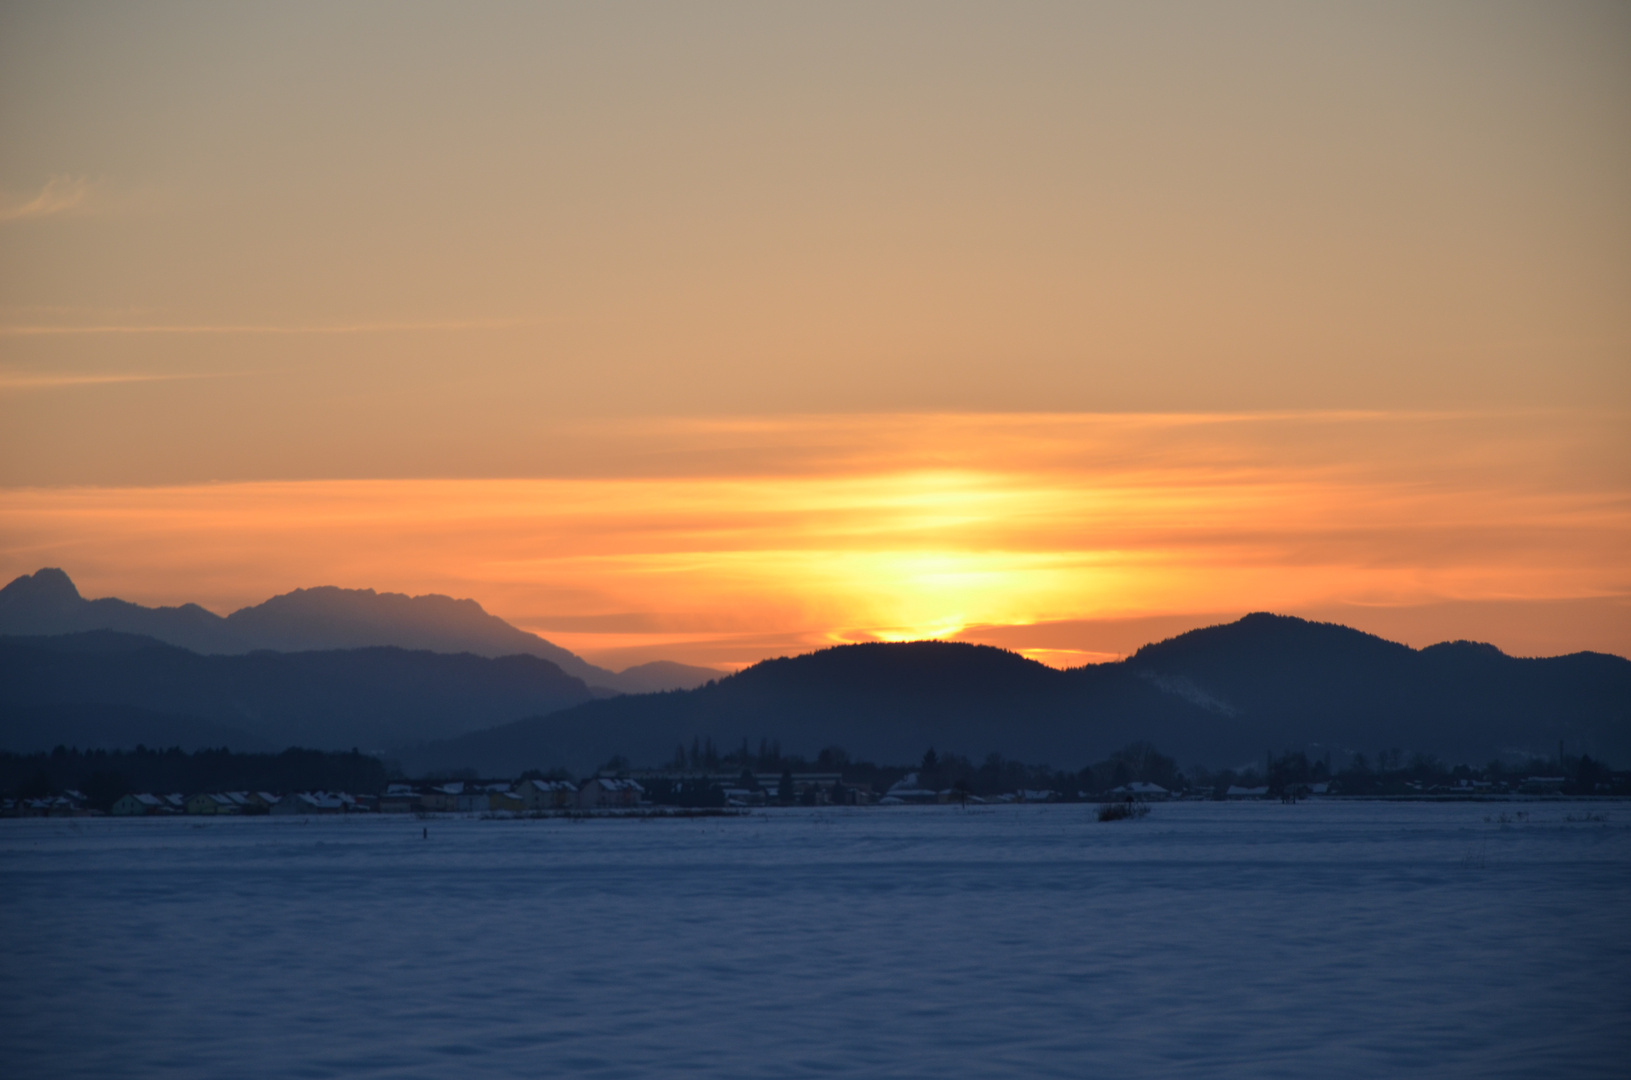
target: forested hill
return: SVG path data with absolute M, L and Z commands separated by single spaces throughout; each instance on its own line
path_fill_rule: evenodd
M 1524 751 L 1550 757 L 1562 739 L 1571 751 L 1631 763 L 1631 660 L 1592 652 L 1548 658 L 1514 658 L 1487 644 L 1459 641 L 1415 649 L 1339 625 L 1258 613 L 1230 624 L 1197 630 L 1139 650 L 1121 666 L 1178 694 L 1200 692 L 1210 709 L 1268 747 L 1323 740 L 1365 751 L 1386 747 L 1414 749 L 1480 764 L 1503 752 Z
M 873 760 L 912 761 L 930 746 L 978 757 L 987 752 L 1067 767 L 1094 760 L 1133 739 L 1150 741 L 1187 762 L 1230 766 L 1261 759 L 1265 751 L 1320 746 L 1371 753 L 1389 747 L 1479 764 L 1506 754 L 1554 755 L 1558 743 L 1615 762 L 1631 762 L 1631 660 L 1595 653 L 1537 660 L 1508 657 L 1491 646 L 1457 643 L 1417 650 L 1340 626 L 1274 615 L 1252 615 L 1232 624 L 1198 630 L 1141 650 L 1125 661 L 1059 672 L 998 648 L 939 642 L 843 646 L 791 659 L 771 660 L 697 690 L 594 702 L 407 752 L 404 760 L 429 767 L 463 764 L 496 771 L 536 765 L 589 769 L 618 753 L 640 763 L 667 760 L 677 744 L 708 737 L 721 747 L 778 739 L 786 751 L 810 754 L 834 744 Z

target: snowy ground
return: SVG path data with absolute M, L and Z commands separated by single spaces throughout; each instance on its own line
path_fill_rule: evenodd
M 1489 821 L 1512 804 L 1162 804 L 1144 821 L 1098 824 L 1090 806 L 765 811 L 746 818 L 655 821 L 477 821 L 404 818 L 0 821 L 0 1073 L 7 1077 L 708 1076 L 1111 1077 L 1627 1076 L 1631 1071 L 1631 804 L 1533 804 L 1527 821 Z

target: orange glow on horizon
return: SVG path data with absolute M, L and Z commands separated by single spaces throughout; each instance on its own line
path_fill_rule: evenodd
M 1069 623 L 1222 612 L 1392 609 L 1449 602 L 1624 601 L 1631 504 L 1601 463 L 1602 441 L 1616 439 L 1614 420 L 1559 441 L 1556 418 L 1334 414 L 1278 416 L 886 416 L 650 425 L 642 437 L 705 462 L 697 473 L 500 479 L 313 480 L 133 488 L 12 489 L 0 492 L 6 569 L 11 575 L 60 564 L 89 596 L 116 595 L 146 603 L 200 602 L 222 612 L 295 587 L 325 584 L 476 597 L 488 610 L 596 661 L 621 666 L 661 657 L 728 667 L 841 642 L 942 637 L 989 641 L 1061 667 L 1114 658 L 1132 645 L 1024 638 Z M 1622 606 L 1594 631 L 1599 648 L 1628 651 Z

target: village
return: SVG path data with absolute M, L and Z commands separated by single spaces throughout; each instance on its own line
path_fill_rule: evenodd
M 941 804 L 969 805 L 1054 802 L 1149 803 L 1173 799 L 1296 802 L 1312 798 L 1472 799 L 1618 797 L 1631 794 L 1631 773 L 1613 773 L 1587 758 L 1528 763 L 1553 771 L 1450 770 L 1429 761 L 1406 764 L 1385 756 L 1388 771 L 1370 771 L 1361 763 L 1334 776 L 1326 761 L 1309 762 L 1305 754 L 1268 755 L 1261 767 L 1186 778 L 1172 760 L 1138 745 L 1073 774 L 991 760 L 977 769 L 964 758 L 927 751 L 917 768 L 883 768 L 826 753 L 813 770 L 772 755 L 758 767 L 744 751 L 740 768 L 706 753 L 659 768 L 635 769 L 618 759 L 587 778 L 530 770 L 514 780 L 480 779 L 471 774 L 413 779 L 391 774 L 372 756 L 290 750 L 280 755 L 233 755 L 228 752 L 137 751 L 123 756 L 64 750 L 27 758 L 0 754 L 20 783 L 0 795 L 0 817 L 337 815 L 366 814 L 517 816 L 742 811 L 762 807 L 854 807 Z
M 865 783 L 846 783 L 838 772 L 741 774 L 650 771 L 633 775 L 597 776 L 578 782 L 563 778 L 531 777 L 512 782 L 460 780 L 441 783 L 391 782 L 382 793 L 233 791 L 184 793 L 126 793 L 115 800 L 105 813 L 118 817 L 167 816 L 399 814 L 475 814 L 499 816 L 534 815 L 666 807 L 741 809 L 781 805 L 795 806 L 1022 803 L 1062 801 L 1066 796 L 1049 789 L 1024 790 L 983 798 L 959 788 L 937 789 L 923 786 L 918 773 L 912 771 L 878 795 Z M 82 791 L 68 789 L 46 797 L 0 799 L 0 816 L 100 816 Z M 1165 787 L 1135 781 L 1102 794 L 1110 798 L 1150 801 L 1174 797 Z

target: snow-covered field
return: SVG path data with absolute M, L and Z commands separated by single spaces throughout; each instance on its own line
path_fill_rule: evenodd
M 1144 820 L 1098 824 L 1090 806 L 768 811 L 744 818 L 655 821 L 429 821 L 404 818 L 185 820 L 11 820 L 0 822 L 0 1073 L 7 1077 L 704 1076 L 1113 1077 L 1631 1076 L 1631 804 L 1163 804 Z M 1526 821 L 1486 820 L 1527 809 Z

